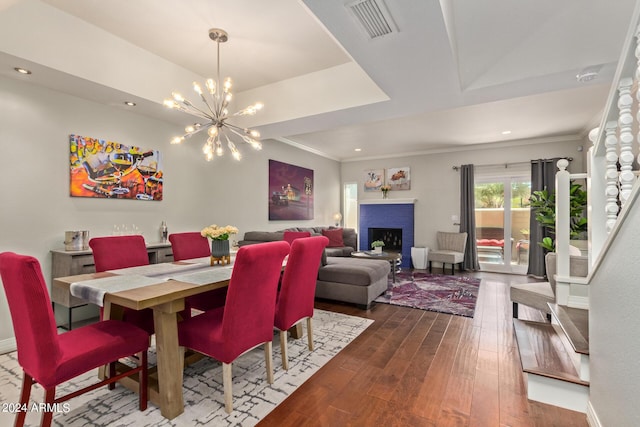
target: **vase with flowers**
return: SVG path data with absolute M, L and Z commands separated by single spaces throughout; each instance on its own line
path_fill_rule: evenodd
M 216 261 L 221 261 L 223 265 L 230 263 L 230 253 L 229 238 L 231 234 L 237 234 L 239 230 L 235 227 L 230 225 L 224 226 L 218 226 L 213 224 L 201 230 L 201 236 L 211 239 L 211 250 L 212 264 Z
M 388 195 L 388 193 L 391 189 L 391 186 L 387 184 L 380 186 L 381 191 L 383 195 L 383 199 L 387 199 Z

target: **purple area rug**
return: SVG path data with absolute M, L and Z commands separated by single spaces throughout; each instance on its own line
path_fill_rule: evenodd
M 425 273 L 421 272 L 404 271 L 396 274 L 396 283 L 392 283 L 390 278 L 387 291 L 376 299 L 376 302 L 409 307 L 469 317 L 473 317 L 477 299 L 479 287 L 481 280 L 469 277 Z

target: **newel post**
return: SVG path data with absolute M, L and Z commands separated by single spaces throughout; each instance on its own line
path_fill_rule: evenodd
M 569 263 L 570 220 L 570 204 L 569 200 L 570 194 L 570 174 L 566 169 L 569 163 L 566 159 L 561 159 L 556 163 L 559 170 L 556 174 L 556 218 L 555 243 L 557 270 L 557 275 L 566 277 L 570 274 Z

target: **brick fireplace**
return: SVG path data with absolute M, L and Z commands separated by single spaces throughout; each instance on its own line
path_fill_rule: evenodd
M 415 199 L 383 199 L 381 200 L 363 200 L 359 206 L 359 244 L 360 250 L 371 250 L 370 244 L 374 240 L 385 240 L 385 250 L 392 250 L 396 244 L 402 255 L 401 267 L 411 267 L 411 248 L 414 244 L 414 209 Z

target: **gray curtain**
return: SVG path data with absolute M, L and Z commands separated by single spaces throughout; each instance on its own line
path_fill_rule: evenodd
M 553 237 L 548 231 L 541 226 L 535 219 L 535 211 L 532 209 L 530 218 L 529 255 L 527 274 L 539 277 L 545 277 L 545 266 L 544 259 L 546 251 L 538 244 L 545 237 Z M 550 195 L 555 193 L 555 178 L 557 170 L 556 163 L 561 158 L 555 158 L 551 159 L 540 159 L 531 161 L 531 192 L 544 190 L 546 188 Z
M 477 253 L 476 236 L 475 211 L 474 182 L 474 164 L 460 166 L 460 232 L 468 232 L 468 237 L 463 265 L 464 270 L 480 270 Z

